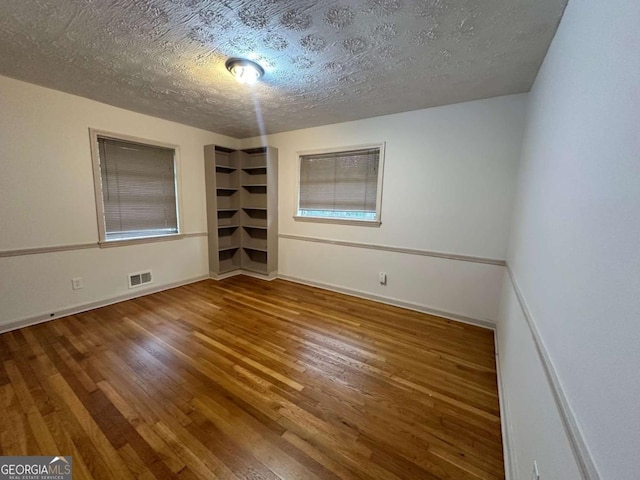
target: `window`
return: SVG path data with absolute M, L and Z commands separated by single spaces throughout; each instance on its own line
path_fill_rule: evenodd
M 176 147 L 151 143 L 128 138 L 101 134 L 92 130 L 92 143 L 94 155 L 94 174 L 100 240 L 106 243 L 128 240 L 158 238 L 179 234 L 179 221 L 177 197 Z
M 319 221 L 380 226 L 380 213 L 384 144 L 378 145 L 300 154 L 298 201 L 296 215 L 296 220 Z

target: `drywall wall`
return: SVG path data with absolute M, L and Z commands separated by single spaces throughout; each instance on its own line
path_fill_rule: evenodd
M 248 147 L 266 143 L 279 148 L 279 232 L 283 234 L 425 250 L 500 259 L 505 257 L 507 233 L 523 128 L 525 95 L 515 95 L 283 133 L 244 141 L 243 146 Z M 490 265 L 321 244 L 286 238 L 280 241 L 278 273 L 389 298 L 474 318 L 496 320 L 503 269 Z M 381 220 L 380 228 L 301 222 L 293 220 L 297 174 L 297 152 L 328 147 L 342 147 L 386 142 Z M 378 271 L 388 271 L 388 283 L 385 288 L 376 283 Z
M 515 279 L 528 306 L 588 451 L 603 479 L 629 480 L 638 478 L 640 434 L 640 376 L 637 369 L 640 364 L 640 249 L 637 242 L 640 237 L 640 116 L 640 64 L 638 60 L 640 3 L 635 0 L 571 0 L 530 95 L 509 261 Z M 517 434 L 516 455 L 527 464 L 532 458 L 531 451 L 538 452 L 543 478 L 567 478 L 554 468 L 555 461 L 542 452 L 545 443 L 557 440 L 524 425 Z M 536 377 L 526 378 L 530 367 L 523 365 L 506 378 L 514 425 L 549 421 L 537 411 L 514 410 L 524 382 L 530 392 L 538 388 Z M 522 329 L 522 317 L 515 311 L 505 311 L 499 329 L 509 331 Z M 502 363 L 515 369 L 520 349 L 528 348 L 524 340 L 515 339 Z M 506 348 L 511 337 L 504 334 L 499 349 Z M 521 465 L 525 474 L 529 465 Z M 509 383 L 520 375 L 524 378 Z
M 182 226 L 185 233 L 206 233 L 203 145 L 216 142 L 235 147 L 238 140 L 109 106 L 96 102 L 0 76 L 0 158 L 2 174 L 0 178 L 0 251 L 78 244 L 97 243 L 98 235 L 89 135 L 89 127 L 178 145 L 180 149 L 180 169 Z M 95 302 L 129 293 L 126 274 L 148 268 L 154 270 L 154 288 L 208 274 L 205 237 L 190 237 L 180 240 L 135 246 L 83 250 L 0 258 L 0 326 L 35 316 L 52 313 L 72 306 Z M 84 277 L 84 290 L 71 290 L 71 277 Z

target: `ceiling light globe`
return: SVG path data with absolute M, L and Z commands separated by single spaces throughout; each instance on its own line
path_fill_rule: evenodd
M 241 83 L 250 84 L 254 83 L 265 74 L 261 66 L 256 63 L 249 60 L 236 58 L 229 58 L 225 64 L 225 66 L 230 73 Z

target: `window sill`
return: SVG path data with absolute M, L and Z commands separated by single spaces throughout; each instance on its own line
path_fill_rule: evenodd
M 292 216 L 295 221 L 311 222 L 316 223 L 325 223 L 336 224 L 349 225 L 369 227 L 380 227 L 381 222 L 376 220 L 362 220 L 350 219 L 332 218 L 322 217 L 300 216 Z
M 186 235 L 178 233 L 179 234 L 174 234 L 158 236 L 133 238 L 113 240 L 103 240 L 98 243 L 101 248 L 108 248 L 121 246 L 125 246 L 158 242 L 167 241 L 177 240 L 182 239 Z

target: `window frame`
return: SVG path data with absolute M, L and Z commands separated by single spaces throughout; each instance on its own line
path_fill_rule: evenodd
M 297 159 L 297 172 L 294 205 L 294 212 L 293 219 L 296 221 L 350 225 L 374 227 L 378 227 L 382 224 L 381 217 L 381 210 L 384 170 L 384 163 L 386 142 L 375 143 L 308 150 L 296 151 Z M 302 157 L 308 155 L 312 155 L 336 153 L 345 153 L 367 149 L 379 149 L 378 172 L 376 198 L 376 215 L 375 219 L 350 219 L 330 217 L 302 216 L 298 214 L 299 210 L 301 178 Z
M 98 232 L 98 245 L 102 248 L 174 240 L 184 237 L 182 222 L 182 214 L 181 210 L 182 200 L 180 157 L 180 149 L 179 145 L 172 144 L 124 134 L 89 128 L 96 208 Z M 176 193 L 176 199 L 177 233 L 110 240 L 106 239 L 106 224 L 102 186 L 102 180 L 99 156 L 98 138 L 104 138 L 119 141 L 136 143 L 153 147 L 159 147 L 174 150 L 173 160 L 174 166 L 174 182 Z

